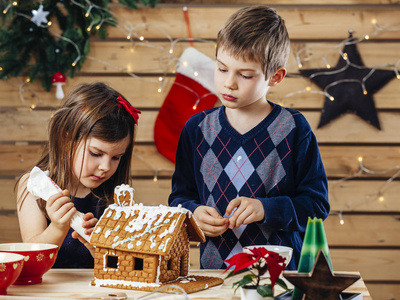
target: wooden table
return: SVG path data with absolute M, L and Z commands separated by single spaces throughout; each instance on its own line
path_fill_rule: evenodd
M 112 299 L 117 300 L 119 297 L 112 297 L 107 295 L 126 295 L 129 299 L 136 299 L 148 295 L 143 300 L 153 299 L 170 300 L 176 300 L 185 299 L 184 296 L 173 295 L 164 293 L 153 293 L 122 289 L 117 289 L 91 286 L 90 282 L 93 277 L 93 269 L 52 269 L 43 276 L 43 281 L 41 284 L 20 286 L 16 285 L 10 286 L 7 291 L 7 296 L 0 296 L 0 299 L 43 299 L 47 300 L 52 299 Z M 239 279 L 234 277 L 228 279 L 221 285 L 188 295 L 189 298 L 195 300 L 214 300 L 219 299 L 240 300 L 240 294 L 239 289 L 235 295 L 231 284 Z M 362 279 L 360 279 L 345 291 L 356 293 L 362 293 L 364 300 L 372 300 L 366 287 Z M 222 270 L 191 270 L 189 274 L 198 275 L 204 275 L 225 278 L 226 276 Z M 279 293 L 279 285 L 275 290 Z M 356 272 L 348 272 L 351 273 L 359 274 Z

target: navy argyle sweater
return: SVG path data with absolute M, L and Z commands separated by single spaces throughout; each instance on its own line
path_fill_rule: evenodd
M 176 165 L 172 180 L 172 192 L 169 198 L 169 205 L 174 206 L 181 205 L 193 212 L 200 205 L 213 206 L 223 217 L 230 201 L 240 196 L 260 199 L 264 207 L 265 220 L 228 230 L 218 237 L 207 237 L 206 242 L 200 245 L 200 258 L 201 268 L 212 269 L 226 269 L 224 260 L 241 251 L 243 246 L 268 244 L 289 246 L 293 248 L 293 257 L 287 268 L 292 270 L 297 268 L 308 217 L 327 218 L 329 211 L 327 180 L 316 139 L 307 121 L 300 112 L 271 103 L 273 108 L 270 114 L 255 127 L 245 134 L 240 134 L 230 125 L 225 116 L 224 107 L 219 107 L 199 113 L 190 118 L 181 133 L 176 156 Z

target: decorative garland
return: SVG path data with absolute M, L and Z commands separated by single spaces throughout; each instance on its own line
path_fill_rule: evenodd
M 60 77 L 59 72 L 72 78 L 81 68 L 90 50 L 90 36 L 95 35 L 101 39 L 106 39 L 106 24 L 116 26 L 117 22 L 113 15 L 108 9 L 110 0 L 73 0 L 69 1 L 65 0 L 58 1 L 52 0 L 37 2 L 29 0 L 11 1 L 0 1 L 1 16 L 0 39 L 0 79 L 7 79 L 11 77 L 26 76 L 27 83 L 39 79 L 42 83 L 43 88 L 48 92 L 51 88 L 53 75 L 58 74 L 54 77 Z M 154 7 L 160 0 L 118 0 L 122 5 L 134 9 L 138 9 L 138 3 Z

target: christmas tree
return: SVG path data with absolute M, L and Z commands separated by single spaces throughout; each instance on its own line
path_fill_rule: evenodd
M 74 77 L 75 73 L 80 70 L 90 49 L 90 36 L 96 36 L 102 39 L 106 38 L 106 25 L 116 26 L 118 22 L 108 8 L 110 1 L 102 0 L 84 0 L 58 1 L 52 0 L 39 2 L 28 0 L 18 1 L 1 1 L 0 6 L 1 11 L 0 44 L 0 79 L 7 79 L 11 77 L 26 76 L 28 81 L 40 80 L 44 89 L 48 92 L 52 85 L 52 78 L 55 73 L 60 72 L 66 76 Z M 154 7 L 160 0 L 119 0 L 120 4 L 132 9 L 138 9 L 138 4 Z

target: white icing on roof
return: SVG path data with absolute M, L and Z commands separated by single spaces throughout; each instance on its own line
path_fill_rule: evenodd
M 143 253 L 154 253 L 165 255 L 169 250 L 172 245 L 175 238 L 175 232 L 179 229 L 177 224 L 183 224 L 186 218 L 191 218 L 192 215 L 190 211 L 182 207 L 154 206 L 143 206 L 143 204 L 135 204 L 132 206 L 120 206 L 116 204 L 112 204 L 106 210 L 96 226 L 91 241 L 92 245 L 122 250 L 128 250 Z
M 166 228 L 165 231 L 159 235 L 160 237 L 161 238 L 162 238 L 168 234 L 169 232 L 168 228 L 167 230 Z
M 110 249 L 115 249 L 140 253 L 164 255 L 169 252 L 174 242 L 178 232 L 185 226 L 190 241 L 205 242 L 205 237 L 198 225 L 191 212 L 180 205 L 177 207 L 171 207 L 162 205 L 158 206 L 145 206 L 142 204 L 134 204 L 133 197 L 135 190 L 128 185 L 123 184 L 118 186 L 114 189 L 115 203 L 109 206 L 101 217 L 94 230 L 89 241 L 92 245 Z

